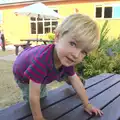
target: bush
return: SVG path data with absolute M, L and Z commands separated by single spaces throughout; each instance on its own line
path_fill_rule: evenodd
M 96 54 L 93 54 L 93 52 L 90 56 L 89 54 L 88 60 L 87 58 L 84 62 L 84 76 L 86 77 L 90 77 L 103 73 L 112 73 L 114 69 L 114 67 L 116 64 L 115 60 L 116 61 L 117 61 L 117 57 L 118 56 L 114 57 L 107 56 L 105 52 L 103 51 L 99 51 L 101 52 L 96 52 Z
M 117 56 L 107 56 L 105 52 L 103 51 L 99 51 L 101 52 L 95 52 L 91 54 L 86 58 L 83 61 L 81 65 L 81 63 L 76 66 L 76 70 L 79 74 L 82 70 L 83 71 L 83 75 L 82 73 L 83 78 L 87 79 L 88 78 L 92 77 L 96 75 L 98 75 L 102 73 L 113 73 L 120 74 L 120 55 L 118 54 L 115 55 Z
M 100 43 L 98 49 L 103 49 L 108 42 L 108 36 L 107 35 L 110 29 L 109 30 L 108 24 L 108 20 L 106 20 L 103 25 L 100 32 Z
M 53 33 L 48 33 L 47 35 L 50 40 L 54 40 L 55 36 L 55 34 Z

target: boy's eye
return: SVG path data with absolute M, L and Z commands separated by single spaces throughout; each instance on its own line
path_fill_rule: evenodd
M 76 47 L 76 43 L 74 42 L 70 42 L 70 45 Z
M 87 52 L 83 51 L 80 52 L 86 56 L 87 54 Z

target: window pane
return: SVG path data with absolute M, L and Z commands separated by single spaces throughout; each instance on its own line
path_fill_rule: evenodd
M 31 34 L 36 34 L 36 23 L 31 23 Z
M 50 22 L 45 22 L 44 25 L 46 26 L 50 26 Z
M 56 27 L 58 25 L 58 21 L 53 21 L 52 23 L 52 27 Z
M 43 34 L 43 22 L 39 22 L 37 23 L 38 27 L 37 25 L 38 29 L 37 27 L 38 33 L 39 34 Z
M 104 18 L 112 18 L 112 7 L 105 7 L 104 16 Z
M 102 16 L 102 7 L 97 7 L 96 10 L 96 18 L 101 18 Z
M 49 21 L 51 19 L 44 19 L 45 21 Z
M 56 27 L 52 27 L 52 32 L 54 32 L 55 28 Z
M 43 21 L 43 19 L 39 17 L 38 16 L 37 21 Z
M 48 27 L 49 28 L 45 28 L 45 33 L 49 33 L 50 32 L 50 28 Z
M 113 14 L 112 18 L 120 18 L 120 6 L 115 6 L 113 7 L 114 11 L 113 9 Z
M 58 13 L 58 10 L 54 10 L 54 11 Z
M 36 18 L 34 17 L 29 18 L 32 20 L 30 21 L 36 21 Z

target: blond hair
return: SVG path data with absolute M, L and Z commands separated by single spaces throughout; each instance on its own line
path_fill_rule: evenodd
M 97 24 L 92 20 L 89 16 L 81 14 L 73 14 L 65 18 L 61 24 L 59 24 L 55 30 L 55 32 L 59 33 L 60 38 L 61 37 L 68 33 L 70 33 L 71 37 L 73 37 L 75 40 L 80 42 L 82 49 L 83 49 L 87 52 L 89 52 L 98 47 L 100 41 L 99 38 L 99 32 Z

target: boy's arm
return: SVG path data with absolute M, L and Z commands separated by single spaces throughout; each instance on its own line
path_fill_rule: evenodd
M 29 100 L 32 113 L 33 117 L 34 120 L 45 120 L 43 117 L 41 110 L 40 103 L 40 88 L 41 84 L 36 83 L 31 80 L 30 79 L 29 88 Z
M 87 96 L 86 91 L 79 77 L 75 74 L 73 76 L 69 76 L 68 79 L 68 81 L 69 79 L 73 87 L 76 91 L 82 101 L 82 102 L 84 106 L 85 111 L 89 113 L 91 115 L 92 113 L 96 113 L 94 114 L 102 116 L 103 112 L 100 110 L 96 108 L 90 104 L 89 103 L 88 97 Z
M 85 88 L 84 87 L 79 77 L 75 74 L 73 76 L 69 76 L 68 79 L 72 85 L 73 87 L 76 91 L 82 101 L 82 103 L 85 105 L 83 106 L 87 106 L 89 103 L 88 99 Z

